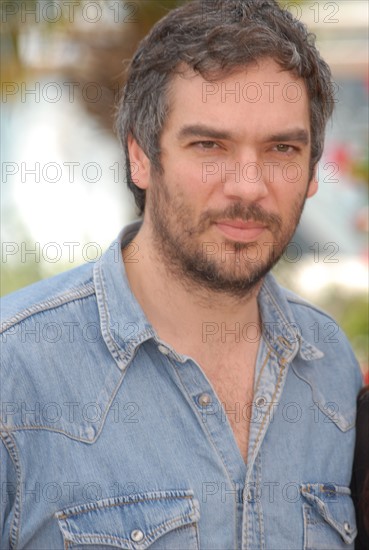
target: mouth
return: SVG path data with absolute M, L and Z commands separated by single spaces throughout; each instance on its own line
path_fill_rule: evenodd
M 252 221 L 252 220 L 245 222 L 241 220 L 220 220 L 214 223 L 218 230 L 229 238 L 239 241 L 244 242 L 252 242 L 259 237 L 262 233 L 267 227 L 266 225 L 260 222 Z

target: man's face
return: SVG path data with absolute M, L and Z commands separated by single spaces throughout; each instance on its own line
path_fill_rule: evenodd
M 305 199 L 316 192 L 316 181 L 309 181 L 310 137 L 309 108 L 307 93 L 303 81 L 284 71 L 272 60 L 263 60 L 259 64 L 247 67 L 222 80 L 210 83 L 194 73 L 174 77 L 170 91 L 170 113 L 161 137 L 161 159 L 163 174 L 152 173 L 147 183 L 145 221 L 153 235 L 156 249 L 167 269 L 187 283 L 196 283 L 210 290 L 240 296 L 251 290 L 271 268 L 283 252 L 294 232 L 302 211 Z

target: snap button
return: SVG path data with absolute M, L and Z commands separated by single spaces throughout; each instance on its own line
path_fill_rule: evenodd
M 141 530 L 137 529 L 136 529 L 132 531 L 130 535 L 131 540 L 135 542 L 139 542 L 143 540 L 144 536 L 144 534 Z
M 344 529 L 347 534 L 351 533 L 352 527 L 351 529 L 351 525 L 347 522 L 344 522 L 344 526 L 343 524 Z
M 255 401 L 255 405 L 259 408 L 260 408 L 264 406 L 266 402 L 266 400 L 264 396 L 258 396 Z
M 198 401 L 201 407 L 205 407 L 211 404 L 212 400 L 211 396 L 207 393 L 203 393 L 198 397 Z
M 158 349 L 162 354 L 167 355 L 170 353 L 170 350 L 166 347 L 163 345 L 159 344 L 158 347 Z

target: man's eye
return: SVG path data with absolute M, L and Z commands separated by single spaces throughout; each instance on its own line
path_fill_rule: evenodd
M 285 144 L 278 144 L 277 143 L 276 148 L 279 152 L 285 153 L 290 152 L 294 149 L 292 146 Z
M 217 147 L 218 147 L 216 143 L 212 141 L 199 141 L 192 144 L 204 149 L 213 149 Z

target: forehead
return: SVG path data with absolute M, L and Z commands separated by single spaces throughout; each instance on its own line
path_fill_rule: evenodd
M 225 77 L 212 80 L 205 79 L 200 75 L 189 69 L 180 74 L 175 75 L 171 83 L 168 96 L 170 109 L 164 131 L 176 128 L 184 124 L 195 123 L 206 120 L 215 123 L 220 127 L 228 128 L 232 127 L 232 131 L 249 132 L 256 131 L 260 133 L 275 129 L 280 130 L 284 125 L 296 122 L 309 129 L 309 104 L 306 86 L 304 80 L 287 71 L 281 69 L 279 65 L 271 59 L 264 59 L 257 63 L 240 68 Z

